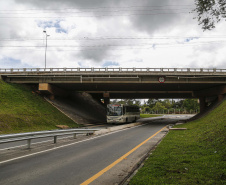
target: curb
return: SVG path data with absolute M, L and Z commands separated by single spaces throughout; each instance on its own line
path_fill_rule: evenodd
M 137 126 L 143 124 L 142 122 L 136 122 L 138 123 L 133 123 L 124 125 L 116 126 L 105 129 L 102 129 L 94 132 L 94 135 L 98 135 L 107 133 L 115 131 L 120 130 L 127 128 L 129 128 Z
M 117 126 L 116 126 L 104 129 L 98 130 L 100 131 L 96 131 L 95 130 L 94 135 L 98 135 L 107 133 L 115 131 L 120 130 L 127 128 L 129 128 L 144 124 L 146 123 L 144 122 L 135 122 L 137 123 L 133 123 Z M 163 120 L 167 118 L 159 117 L 153 117 L 152 119 L 147 121 L 148 122 L 158 120 Z

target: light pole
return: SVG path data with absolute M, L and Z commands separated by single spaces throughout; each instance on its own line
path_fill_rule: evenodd
M 46 67 L 46 59 L 47 45 L 47 37 L 51 35 L 47 35 L 47 33 L 44 29 L 43 34 L 44 32 L 46 36 L 46 40 L 45 53 L 45 69 Z

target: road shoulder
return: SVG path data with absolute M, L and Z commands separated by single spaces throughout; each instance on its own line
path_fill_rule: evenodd
M 169 128 L 165 128 L 155 136 L 149 140 L 144 144 L 141 146 L 136 150 L 126 157 L 120 162 L 106 172 L 98 178 L 91 183 L 91 185 L 95 185 L 106 184 L 111 185 L 122 184 L 126 183 L 129 178 L 150 154 L 151 151 L 155 149 L 155 148 L 158 144 L 164 137 L 167 133 Z

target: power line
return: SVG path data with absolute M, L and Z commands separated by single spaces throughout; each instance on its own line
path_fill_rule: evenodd
M 57 11 L 51 12 L 28 12 L 30 13 L 24 12 L 20 13 L 16 12 L 18 13 L 12 12 L 13 13 L 9 12 L 0 12 L 0 14 L 41 14 L 45 13 L 43 14 L 56 13 L 68 14 L 85 13 L 101 13 L 105 12 L 109 13 L 118 12 L 116 13 L 121 12 L 127 12 L 125 11 L 134 12 L 140 12 L 140 11 L 144 12 L 161 11 L 173 11 L 184 10 L 189 9 L 190 11 L 190 8 L 182 8 L 178 9 L 129 9 L 113 10 L 103 10 L 99 11 L 101 10 L 95 11 L 83 11 L 75 12 L 71 11 L 71 12 L 66 11 L 68 12 L 59 11 L 55 12 Z
M 190 14 L 190 12 L 172 12 L 168 13 L 153 13 L 147 14 L 149 13 L 140 14 L 136 13 L 138 14 L 124 14 L 118 15 L 114 14 L 116 15 L 110 14 L 112 15 L 107 14 L 99 15 L 89 15 L 79 16 L 81 15 L 77 16 L 70 16 L 54 17 L 0 17 L 1 19 L 6 18 L 25 18 L 29 19 L 31 18 L 35 18 L 40 19 L 38 18 L 49 19 L 54 19 L 71 18 L 82 18 L 99 17 L 113 17 L 130 16 L 146 16 L 161 15 L 178 14 Z
M 205 42 L 187 43 L 188 42 L 182 43 L 150 43 L 132 44 L 122 45 L 114 44 L 116 45 L 111 44 L 93 45 L 67 45 L 63 46 L 59 45 L 50 45 L 47 47 L 52 48 L 54 47 L 61 48 L 79 47 L 84 48 L 99 48 L 104 47 L 102 48 L 111 47 L 126 47 L 147 46 L 151 46 L 155 47 L 163 45 L 187 45 L 204 44 L 221 43 L 226 42 L 226 41 L 213 41 Z M 12 46 L 6 46 L 0 45 L 0 47 L 5 48 L 44 48 L 45 46 Z
M 190 46 L 196 47 L 210 44 L 208 43 L 205 43 L 201 44 L 185 45 L 180 46 L 182 45 L 171 45 L 163 46 L 147 47 L 141 47 L 125 48 L 111 48 L 107 50 L 113 51 L 117 50 L 115 51 L 133 50 L 144 50 L 157 49 L 166 48 L 181 47 L 179 48 L 184 47 L 192 47 Z M 67 52 L 65 51 L 95 51 L 106 50 L 106 48 L 86 48 L 84 49 L 50 49 L 47 51 Z M 42 51 L 42 52 L 45 50 L 29 49 L 10 49 L 7 48 L 3 50 L 20 51 Z M 212 43 L 215 44 L 221 44 L 219 43 Z
M 59 11 L 66 10 L 70 10 L 87 9 L 91 9 L 89 10 L 98 9 L 117 9 L 134 8 L 151 8 L 168 7 L 194 7 L 194 4 L 189 4 L 191 5 L 167 5 L 151 6 L 132 6 L 134 5 L 128 6 L 118 7 L 114 6 L 108 7 L 97 7 L 81 8 L 82 7 L 74 8 L 68 8 L 52 9 L 19 9 L 21 10 L 17 9 L 10 9 L 8 10 L 4 9 L 0 9 L 0 11 L 48 11 L 52 10 L 53 11 L 57 10 Z
M 87 41 L 92 40 L 90 41 L 111 40 L 156 40 L 162 40 L 179 39 L 211 39 L 222 38 L 226 38 L 226 35 L 222 35 L 204 36 L 200 36 L 196 35 L 198 36 L 166 36 L 148 37 L 111 37 L 89 37 L 71 38 L 51 38 L 47 40 L 52 41 L 72 41 L 83 40 Z M 43 41 L 43 38 L 0 38 L 0 41 Z

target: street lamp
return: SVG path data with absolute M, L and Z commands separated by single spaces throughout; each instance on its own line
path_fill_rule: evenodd
M 45 69 L 46 67 L 46 59 L 47 45 L 47 37 L 51 35 L 47 35 L 47 33 L 44 29 L 43 34 L 44 32 L 46 36 L 46 40 L 45 53 Z

